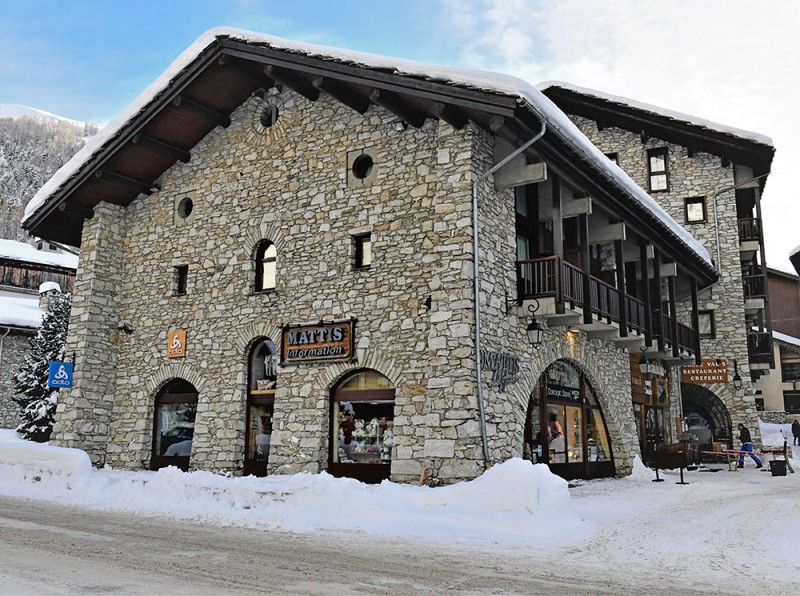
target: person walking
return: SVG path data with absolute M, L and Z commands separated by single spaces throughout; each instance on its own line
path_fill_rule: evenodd
M 763 464 L 759 458 L 754 454 L 751 436 L 749 431 L 742 423 L 738 424 L 739 434 L 739 438 L 742 444 L 739 457 L 738 468 L 744 468 L 744 459 L 745 453 L 748 453 L 755 463 L 757 468 L 761 468 Z
M 791 427 L 793 436 L 793 445 L 800 445 L 800 423 L 796 418 L 793 422 Z

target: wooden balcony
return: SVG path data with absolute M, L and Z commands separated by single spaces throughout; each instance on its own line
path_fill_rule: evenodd
M 751 366 L 758 368 L 757 364 L 769 364 L 773 363 L 772 335 L 767 331 L 753 331 L 747 333 L 748 353 L 749 359 Z
M 536 315 L 548 320 L 549 326 L 568 325 L 579 328 L 593 338 L 603 337 L 617 342 L 634 351 L 642 350 L 647 324 L 647 309 L 645 303 L 594 277 L 589 278 L 589 305 L 591 312 L 591 322 L 587 322 L 584 316 L 585 292 L 584 274 L 580 269 L 556 256 L 552 256 L 516 262 L 518 304 L 524 304 L 526 300 L 536 299 L 543 307 Z M 672 346 L 677 346 L 678 360 L 693 357 L 698 340 L 696 331 L 657 311 L 652 314 L 651 323 L 652 336 L 655 344 L 662 337 L 665 350 L 657 355 L 670 360 L 676 356 Z M 621 306 L 624 302 L 624 317 Z

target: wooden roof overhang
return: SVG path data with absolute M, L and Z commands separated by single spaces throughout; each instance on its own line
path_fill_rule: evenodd
M 412 126 L 421 127 L 427 118 L 440 118 L 459 130 L 469 120 L 519 146 L 539 133 L 544 115 L 519 95 L 508 94 L 396 72 L 394 68 L 376 68 L 308 54 L 279 49 L 223 36 L 216 38 L 81 165 L 23 225 L 34 235 L 79 247 L 83 221 L 92 216 L 93 208 L 101 201 L 127 206 L 139 196 L 157 191 L 157 179 L 177 161 L 190 161 L 192 148 L 217 126 L 229 126 L 231 113 L 257 91 L 278 85 L 288 87 L 314 102 L 323 92 L 362 114 L 373 104 L 382 106 Z M 674 243 L 674 231 L 599 167 L 595 161 L 574 148 L 568 136 L 551 126 L 543 138 L 527 151 L 530 159 L 542 157 L 580 183 L 643 236 L 663 245 L 663 250 L 704 282 L 716 281 L 715 269 L 681 241 Z
M 724 161 L 752 167 L 755 177 L 769 173 L 774 153 L 774 147 L 732 134 L 715 130 L 693 123 L 657 114 L 641 108 L 579 92 L 575 90 L 553 85 L 542 90 L 562 111 L 593 120 L 601 127 L 616 127 L 638 134 L 644 139 L 655 138 L 686 147 L 693 152 L 706 152 L 719 157 Z M 761 180 L 762 187 L 766 180 Z

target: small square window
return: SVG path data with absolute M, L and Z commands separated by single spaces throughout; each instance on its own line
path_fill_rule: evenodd
M 179 265 L 174 268 L 173 289 L 173 295 L 184 295 L 187 293 L 188 273 L 188 265 Z
M 354 249 L 354 268 L 358 269 L 363 268 L 370 268 L 372 261 L 371 234 L 361 234 L 353 237 Z
M 661 192 L 669 190 L 668 179 L 668 151 L 666 147 L 648 150 L 648 164 L 650 187 L 650 192 Z
M 685 219 L 686 223 L 698 223 L 705 222 L 707 218 L 706 211 L 705 197 L 693 197 L 685 199 Z
M 715 329 L 714 310 L 705 310 L 703 311 L 698 311 L 698 332 L 701 338 L 715 338 Z

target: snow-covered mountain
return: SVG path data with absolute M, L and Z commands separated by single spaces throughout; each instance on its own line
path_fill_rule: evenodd
M 39 109 L 16 104 L 0 104 L 0 238 L 24 241 L 27 236 L 19 224 L 26 204 L 46 181 L 83 146 L 88 138 L 97 132 L 98 128 L 96 124 L 85 123 L 61 117 Z
M 0 118 L 17 118 L 28 117 L 47 122 L 66 122 L 78 126 L 84 126 L 85 122 L 65 118 L 40 109 L 18 104 L 14 104 L 0 103 Z

